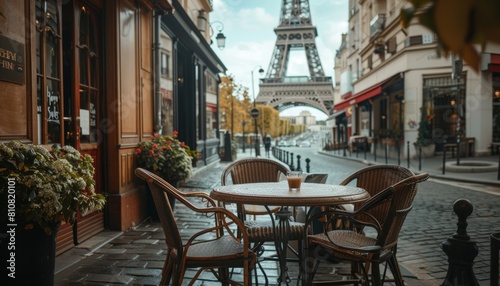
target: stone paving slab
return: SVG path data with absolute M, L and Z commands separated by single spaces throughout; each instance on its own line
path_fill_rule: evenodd
M 407 286 L 421 285 L 428 286 L 441 285 L 446 275 L 448 267 L 447 258 L 441 248 L 442 242 L 455 233 L 457 219 L 451 208 L 457 197 L 457 189 L 460 197 L 472 200 L 474 207 L 474 212 L 468 220 L 468 233 L 477 244 L 480 251 L 474 262 L 474 271 L 481 286 L 489 285 L 489 235 L 494 232 L 500 232 L 500 209 L 492 206 L 500 206 L 500 191 L 494 188 L 485 193 L 453 186 L 445 186 L 433 180 L 428 180 L 416 195 L 413 209 L 408 216 L 403 227 L 398 244 L 398 258 Z M 112 284 L 135 285 L 157 285 L 165 257 L 164 235 L 160 224 L 147 221 L 140 226 L 118 235 L 112 240 L 106 243 L 98 250 L 89 253 L 73 252 L 75 264 L 57 273 L 55 285 L 108 285 Z M 203 216 L 192 217 L 191 211 L 178 204 L 175 211 L 181 228 L 183 240 L 199 229 L 205 228 L 208 223 Z M 319 280 L 342 278 L 340 274 L 349 272 L 349 264 L 344 262 L 335 263 L 321 263 L 316 278 Z M 227 163 L 217 163 L 203 170 L 198 170 L 192 179 L 205 182 L 208 187 L 220 181 L 220 174 Z M 270 280 L 270 285 L 275 285 L 278 274 L 276 261 L 263 261 L 262 264 Z M 210 272 L 204 272 L 193 285 L 220 285 Z M 297 263 L 289 263 L 291 277 L 296 277 L 298 267 Z M 184 191 L 203 191 L 208 193 L 212 188 L 190 188 L 184 188 Z M 189 269 L 186 273 L 186 279 L 195 276 L 195 271 Z M 261 286 L 264 278 L 263 274 L 258 270 L 257 275 Z M 242 271 L 236 270 L 234 276 L 238 278 Z M 64 261 L 65 257 L 63 253 L 57 260 Z M 268 249 L 274 249 L 271 244 Z M 465 178 L 469 174 L 462 174 Z M 483 187 L 479 183 L 478 188 Z M 433 171 L 438 172 L 439 168 Z

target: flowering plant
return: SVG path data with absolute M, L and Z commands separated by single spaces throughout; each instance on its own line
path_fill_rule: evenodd
M 57 145 L 52 146 L 52 153 L 43 147 L 24 143 L 17 141 L 0 144 L 0 176 L 1 212 L 2 218 L 8 218 L 9 223 L 21 221 L 26 222 L 26 228 L 32 228 L 36 222 L 47 234 L 51 234 L 51 227 L 63 220 L 70 223 L 74 223 L 79 211 L 83 213 L 93 210 L 100 210 L 104 207 L 105 199 L 101 194 L 95 193 L 95 186 L 93 160 L 89 155 L 83 155 L 70 146 L 61 147 Z
M 200 156 L 200 154 L 197 150 L 193 150 L 187 145 L 185 145 L 184 148 L 186 152 L 191 158 L 192 162 L 195 163 L 199 160 Z
M 187 146 L 184 142 L 180 142 L 177 137 L 177 131 L 174 131 L 173 136 L 162 135 L 158 134 L 151 136 L 151 140 L 146 142 L 141 142 L 136 150 L 138 166 L 146 169 L 158 175 L 170 183 L 182 181 L 192 176 L 192 169 L 191 156 L 186 151 Z

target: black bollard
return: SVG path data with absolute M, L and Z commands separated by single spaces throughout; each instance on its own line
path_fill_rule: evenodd
M 498 152 L 499 156 L 498 172 L 497 176 L 497 180 L 500 180 L 500 152 Z M 493 145 L 492 148 L 494 147 Z
M 442 243 L 443 250 L 448 257 L 448 261 L 449 265 L 447 275 L 443 284 L 443 286 L 452 286 L 465 285 L 472 286 L 479 285 L 473 271 L 473 262 L 478 253 L 478 248 L 475 241 L 471 241 L 466 229 L 468 224 L 466 220 L 472 213 L 473 207 L 469 200 L 464 199 L 460 199 L 455 202 L 453 208 L 458 217 L 457 230 L 455 234 Z
M 398 165 L 398 167 L 401 163 L 401 159 L 400 156 L 401 158 L 400 154 L 401 156 L 400 152 L 401 154 L 400 148 L 401 150 L 400 143 L 398 140 L 396 144 L 397 149 Z
M 221 161 L 231 162 L 232 160 L 231 140 L 231 139 L 229 131 L 225 131 L 227 132 L 224 135 L 224 153 L 223 160 Z
M 366 161 L 367 157 L 368 141 L 366 137 L 364 139 L 364 149 L 363 147 L 364 151 L 364 158 Z
M 297 155 L 297 166 L 296 171 L 302 171 L 300 164 L 301 164 L 300 162 L 301 156 L 299 155 Z
M 442 174 L 445 174 L 445 170 L 446 156 L 446 147 L 444 147 L 443 150 L 443 154 L 442 169 Z
M 419 165 L 419 171 L 421 170 L 422 166 L 422 149 L 420 145 L 418 149 Z
M 386 144 L 384 144 L 385 159 L 385 164 L 389 163 L 388 162 L 388 149 L 387 151 L 388 145 Z
M 295 154 L 291 153 L 290 154 L 290 163 L 291 161 L 289 168 L 290 166 L 290 170 L 294 171 L 295 169 L 293 161 L 293 155 Z
M 305 159 L 306 165 L 306 172 L 309 173 L 310 173 L 310 159 L 308 158 Z
M 408 140 L 407 143 L 407 168 L 410 168 L 410 144 L 409 146 L 410 142 Z

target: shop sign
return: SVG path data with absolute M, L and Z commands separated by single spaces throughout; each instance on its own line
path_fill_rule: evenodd
M 20 84 L 25 84 L 25 73 L 24 50 L 24 44 L 21 43 L 8 38 L 4 36 L 0 35 L 0 81 L 7 81 Z

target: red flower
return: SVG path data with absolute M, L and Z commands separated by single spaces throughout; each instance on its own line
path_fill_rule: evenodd
M 149 150 L 149 154 L 152 155 L 154 155 L 154 151 L 153 150 Z
M 142 149 L 141 148 L 137 148 L 136 151 L 137 154 L 141 154 L 142 153 Z
M 157 144 L 153 144 L 152 147 L 154 149 L 158 148 Z
M 173 131 L 173 136 L 176 137 L 177 137 L 178 133 L 178 131 Z
M 181 147 L 185 148 L 183 147 L 185 147 L 185 143 L 183 141 L 181 144 Z
M 160 136 L 158 132 L 157 134 L 156 132 L 155 137 L 159 137 Z
M 166 148 L 166 146 L 162 146 L 162 150 L 165 150 Z

